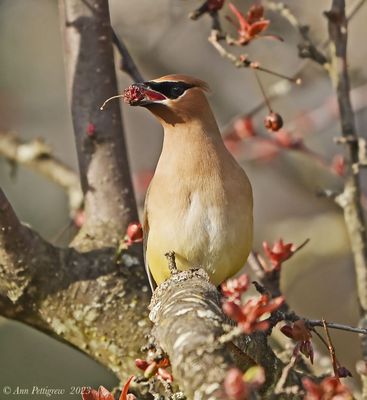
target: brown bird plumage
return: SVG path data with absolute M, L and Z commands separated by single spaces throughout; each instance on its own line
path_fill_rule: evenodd
M 252 244 L 252 190 L 246 174 L 225 147 L 216 122 L 204 92 L 208 90 L 208 85 L 203 81 L 184 75 L 170 75 L 134 86 L 140 91 L 139 100 L 130 104 L 144 106 L 156 116 L 164 128 L 164 141 L 161 155 L 146 198 L 143 229 L 145 238 L 146 260 L 147 267 L 157 285 L 170 276 L 164 253 L 175 250 L 178 269 L 187 269 L 191 267 L 200 266 L 207 271 L 213 283 L 217 285 L 240 270 L 246 261 Z

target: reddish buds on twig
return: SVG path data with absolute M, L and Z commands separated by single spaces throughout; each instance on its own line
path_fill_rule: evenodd
M 173 376 L 165 369 L 170 366 L 169 358 L 165 357 L 157 362 L 153 360 L 149 361 L 141 359 L 136 359 L 135 364 L 138 368 L 144 371 L 144 377 L 148 379 L 154 376 L 158 376 L 167 382 L 172 383 L 173 381 Z
M 334 377 L 328 377 L 323 379 L 320 383 L 314 383 L 311 379 L 307 378 L 303 378 L 302 383 L 306 392 L 304 399 L 307 400 L 320 400 L 329 399 L 348 400 L 352 400 L 353 398 L 352 394 L 348 388 L 344 385 L 341 382 L 338 378 Z
M 97 391 L 91 388 L 83 388 L 82 391 L 82 399 L 85 400 L 114 400 L 115 398 L 113 394 L 104 387 L 102 386 L 101 385 Z M 124 386 L 120 395 L 119 400 L 136 400 L 136 397 L 132 394 L 128 394 L 129 387 L 132 380 L 133 380 L 134 376 L 131 376 L 127 381 Z
M 247 45 L 253 40 L 260 37 L 273 39 L 282 40 L 279 36 L 269 35 L 260 36 L 260 34 L 266 30 L 270 24 L 269 20 L 264 19 L 264 10 L 263 6 L 259 5 L 253 5 L 249 10 L 246 15 L 242 14 L 232 3 L 229 3 L 229 7 L 232 12 L 236 18 L 234 21 L 231 17 L 227 16 L 227 18 L 237 29 L 238 34 L 238 38 L 236 39 L 235 44 L 240 45 Z
M 201 6 L 189 14 L 189 18 L 193 20 L 196 20 L 206 13 L 215 13 L 220 10 L 223 6 L 225 2 L 225 0 L 206 0 Z
M 228 398 L 235 400 L 243 400 L 247 399 L 248 395 L 249 389 L 243 378 L 243 374 L 240 370 L 236 368 L 231 368 L 228 372 L 225 378 L 224 383 L 224 389 L 226 394 Z
M 240 301 L 241 299 L 241 295 L 248 289 L 249 285 L 249 279 L 248 275 L 244 274 L 243 274 L 237 278 L 229 279 L 222 283 L 221 288 L 223 296 L 225 296 L 228 300 L 229 301 Z
M 129 224 L 127 230 L 125 239 L 128 246 L 132 245 L 134 243 L 139 243 L 143 241 L 143 232 L 142 225 L 138 222 L 134 222 Z
M 270 266 L 259 256 L 259 260 L 265 272 L 279 271 L 281 269 L 282 263 L 292 257 L 294 253 L 295 253 L 305 246 L 308 243 L 309 239 L 306 239 L 302 244 L 298 246 L 291 243 L 285 243 L 282 239 L 278 239 L 271 248 L 268 242 L 264 241 L 263 244 L 264 251 L 270 262 L 272 266 Z
M 265 376 L 264 369 L 256 364 L 255 366 L 251 367 L 243 374 L 240 370 L 236 368 L 232 368 L 228 371 L 224 381 L 224 387 L 225 393 L 227 397 L 233 400 L 246 400 L 251 391 L 260 387 L 265 381 Z
M 234 301 L 226 301 L 223 305 L 223 311 L 231 318 L 238 323 L 238 325 L 244 333 L 251 334 L 257 331 L 266 331 L 270 326 L 270 322 L 264 319 L 264 315 L 272 312 L 278 309 L 284 302 L 284 297 L 282 296 L 272 299 L 271 299 L 266 295 L 262 295 L 258 298 L 250 298 L 243 306 Z

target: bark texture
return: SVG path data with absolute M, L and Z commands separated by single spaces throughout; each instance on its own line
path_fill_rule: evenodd
M 224 326 L 228 326 L 229 321 L 222 312 L 220 295 L 216 287 L 210 283 L 207 274 L 202 270 L 190 270 L 175 274 L 167 281 L 161 284 L 154 293 L 151 304 L 150 320 L 155 324 L 152 333 L 157 342 L 168 355 L 170 359 L 174 376 L 186 396 L 190 399 L 227 399 L 223 389 L 223 382 L 230 367 L 237 367 L 244 370 L 255 364 L 263 366 L 266 376 L 266 382 L 261 391 L 263 398 L 270 398 L 284 366 L 268 345 L 266 334 L 260 333 L 249 336 L 242 335 L 232 342 L 224 340 Z M 300 378 L 295 372 L 291 372 L 287 383 L 300 385 Z
M 110 24 L 108 0 L 59 0 L 64 17 L 65 56 L 67 68 L 67 77 L 76 145 L 77 149 L 82 186 L 85 197 L 86 222 L 74 242 L 74 246 L 88 250 L 114 244 L 124 233 L 129 222 L 138 218 L 133 192 L 119 103 L 112 101 L 104 112 L 99 108 L 107 98 L 118 93 L 112 46 L 112 30 Z
M 134 370 L 134 359 L 140 355 L 140 348 L 150 327 L 147 312 L 150 295 L 144 269 L 136 255 L 125 253 L 120 263 L 115 262 L 115 248 L 98 249 L 83 254 L 74 249 L 58 249 L 49 244 L 29 228 L 20 223 L 5 196 L 1 191 L 0 205 L 0 315 L 18 320 L 70 344 L 86 353 L 113 371 L 119 378 L 124 379 Z

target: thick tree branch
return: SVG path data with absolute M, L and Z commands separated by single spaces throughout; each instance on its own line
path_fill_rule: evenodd
M 21 298 L 28 289 L 33 278 L 32 270 L 42 270 L 44 264 L 48 262 L 50 257 L 54 256 L 53 247 L 46 242 L 19 221 L 15 213 L 2 190 L 0 188 L 0 290 L 0 294 L 8 298 L 15 303 Z
M 29 142 L 22 142 L 15 134 L 8 132 L 0 132 L 0 154 L 12 163 L 25 166 L 44 176 L 48 179 L 65 189 L 68 196 L 71 216 L 73 216 L 77 210 L 82 208 L 83 196 L 78 175 L 69 167 L 53 156 L 51 150 L 42 140 L 36 139 Z
M 115 248 L 93 251 L 82 254 L 73 249 L 58 249 L 49 244 L 29 228 L 20 223 L 4 194 L 0 190 L 0 315 L 20 321 L 72 345 L 89 355 L 116 373 L 119 378 L 123 379 L 134 370 L 134 359 L 139 356 L 139 350 L 150 325 L 147 316 L 147 310 L 150 297 L 147 280 L 144 269 L 135 255 L 124 252 L 120 261 L 116 263 Z
M 268 346 L 266 336 L 261 333 L 239 338 L 236 344 L 244 353 L 246 357 L 237 358 L 233 349 L 237 347 L 220 339 L 224 333 L 223 326 L 228 323 L 222 311 L 219 293 L 215 287 L 208 281 L 208 277 L 203 270 L 192 270 L 177 273 L 157 288 L 152 299 L 150 317 L 154 325 L 153 334 L 157 342 L 170 357 L 174 376 L 181 388 L 189 399 L 197 398 L 204 399 L 224 398 L 222 384 L 228 370 L 232 366 L 236 365 L 243 369 L 256 362 L 264 368 L 267 376 L 266 383 L 262 390 L 264 398 L 272 392 L 275 384 L 281 375 L 283 365 Z M 299 379 L 296 373 L 292 372 L 288 381 L 299 385 Z
M 85 195 L 85 203 L 86 221 L 74 242 L 75 246 L 86 250 L 115 244 L 125 231 L 128 223 L 137 219 L 137 211 L 132 186 L 120 111 L 118 102 L 112 103 L 106 112 L 101 112 L 99 108 L 105 99 L 118 93 L 113 55 L 112 40 L 112 30 L 110 24 L 108 2 L 104 0 L 60 0 L 64 16 L 64 29 L 67 69 L 67 78 L 70 88 L 71 108 L 83 191 Z

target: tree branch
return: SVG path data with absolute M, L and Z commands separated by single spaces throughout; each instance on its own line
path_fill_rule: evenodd
M 331 64 L 330 76 L 336 91 L 340 114 L 342 134 L 349 153 L 349 170 L 345 182 L 343 193 L 336 197 L 336 201 L 343 209 L 345 221 L 352 249 L 356 275 L 357 289 L 361 312 L 360 326 L 367 329 L 367 245 L 364 214 L 360 199 L 361 195 L 359 169 L 359 145 L 355 122 L 355 118 L 350 99 L 350 86 L 348 70 L 347 51 L 348 28 L 344 0 L 333 0 L 331 10 L 325 13 L 328 23 L 330 42 Z M 362 341 L 362 351 L 364 360 L 367 360 L 367 341 L 365 337 Z
M 147 316 L 147 310 L 150 297 L 145 271 L 138 258 L 131 252 L 124 252 L 120 261 L 116 263 L 115 249 L 96 250 L 82 254 L 73 249 L 59 249 L 46 242 L 41 237 L 19 221 L 3 192 L 0 189 L 0 315 L 20 321 L 29 325 L 71 345 L 86 353 L 113 371 L 119 378 L 124 379 L 135 369 L 134 359 L 138 357 L 141 345 L 150 326 Z
M 367 335 L 367 329 L 363 328 L 358 328 L 347 325 L 337 323 L 329 322 L 325 322 L 326 326 L 333 329 L 340 330 L 353 333 L 364 334 L 362 335 Z M 317 320 L 305 319 L 308 326 L 314 327 L 318 326 L 319 327 L 323 327 L 324 325 L 322 320 Z
M 202 270 L 190 270 L 177 273 L 157 288 L 152 298 L 150 318 L 154 324 L 153 335 L 158 343 L 168 355 L 170 359 L 174 376 L 187 397 L 204 399 L 225 398 L 222 392 L 222 384 L 228 370 L 231 366 L 236 365 L 243 369 L 256 362 L 264 368 L 267 378 L 261 393 L 264 398 L 271 393 L 282 372 L 283 365 L 268 346 L 266 335 L 259 333 L 249 336 L 242 335 L 234 344 L 221 340 L 224 332 L 223 328 L 228 322 L 222 311 L 219 293 L 215 287 L 209 282 L 207 274 Z M 298 375 L 292 370 L 289 380 L 299 385 L 300 381 Z M 233 348 L 244 351 L 246 357 L 237 358 Z M 245 358 L 247 365 L 242 363 Z
M 14 303 L 24 296 L 32 280 L 32 269 L 37 269 L 41 270 L 45 262 L 49 261 L 48 257 L 54 255 L 52 246 L 46 242 L 19 221 L 14 211 L 2 190 L 0 188 L 0 290 L 0 294 L 7 297 Z
M 69 167 L 53 156 L 51 150 L 42 140 L 36 139 L 29 142 L 23 142 L 17 138 L 15 134 L 8 132 L 0 132 L 0 155 L 4 156 L 10 162 L 28 167 L 38 173 L 65 189 L 69 199 L 69 208 L 72 217 L 82 206 L 83 196 L 78 175 Z
M 121 57 L 120 64 L 120 70 L 128 74 L 134 82 L 143 82 L 144 79 L 137 66 L 134 60 L 131 56 L 125 44 L 117 35 L 113 29 L 112 34 L 112 40 L 119 52 Z
M 290 77 L 269 69 L 260 65 L 260 63 L 251 60 L 245 55 L 236 56 L 235 54 L 230 52 L 225 48 L 221 42 L 226 39 L 230 41 L 234 41 L 228 36 L 226 37 L 221 31 L 216 29 L 212 29 L 211 33 L 208 39 L 209 43 L 218 51 L 219 55 L 231 61 L 233 65 L 237 68 L 249 68 L 273 75 L 297 84 L 301 83 L 298 77 Z
M 265 6 L 272 11 L 277 12 L 291 24 L 301 35 L 302 41 L 298 46 L 299 52 L 299 56 L 302 58 L 308 58 L 314 61 L 322 66 L 328 70 L 328 60 L 321 50 L 319 50 L 310 37 L 309 32 L 309 27 L 301 23 L 298 19 L 291 11 L 288 6 L 281 2 L 276 2 L 268 0 L 265 2 Z
M 71 101 L 71 108 L 83 191 L 85 195 L 85 205 L 86 221 L 73 243 L 77 247 L 85 250 L 116 244 L 118 239 L 122 237 L 129 222 L 138 218 L 132 186 L 120 111 L 118 102 L 111 103 L 107 111 L 101 112 L 99 108 L 105 99 L 118 92 L 114 64 L 112 42 L 112 30 L 110 24 L 108 3 L 104 0 L 60 0 L 65 22 L 64 30 L 67 66 L 67 78 Z

